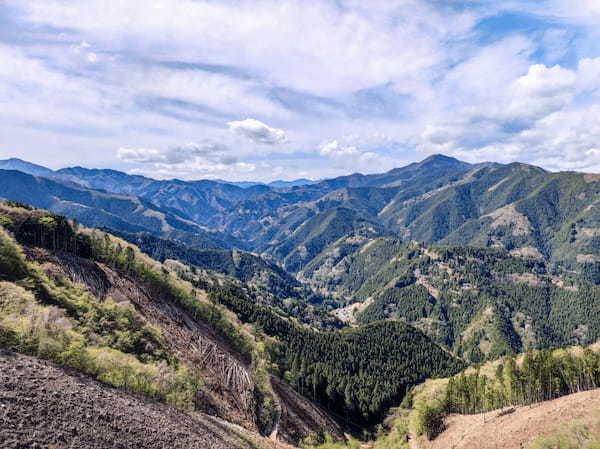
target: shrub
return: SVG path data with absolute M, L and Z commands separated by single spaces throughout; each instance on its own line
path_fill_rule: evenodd
M 21 279 L 27 275 L 27 268 L 23 254 L 10 236 L 4 230 L 0 228 L 0 280 L 16 280 Z
M 539 437 L 531 444 L 530 449 L 553 449 L 557 448 L 562 449 L 600 449 L 600 435 L 596 432 L 591 432 L 588 426 L 578 423 L 571 423 L 560 428 L 552 434 Z
M 13 221 L 9 216 L 2 214 L 0 214 L 0 226 L 5 226 L 9 225 L 13 223 Z
M 431 440 L 438 436 L 444 429 L 443 417 L 444 409 L 442 405 L 435 404 L 425 404 L 417 409 L 417 425 L 416 430 L 419 435 L 425 435 L 430 440 Z

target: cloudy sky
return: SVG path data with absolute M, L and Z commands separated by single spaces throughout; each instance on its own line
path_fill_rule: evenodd
M 439 152 L 468 161 L 531 162 L 552 170 L 574 169 L 600 172 L 600 0 L 51 0 L 0 0 L 0 158 L 19 157 L 55 168 L 75 165 L 119 169 L 161 178 L 259 180 L 328 177 L 348 173 L 385 171 Z

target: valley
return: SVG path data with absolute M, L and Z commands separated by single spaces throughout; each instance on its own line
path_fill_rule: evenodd
M 598 244 L 600 183 L 594 176 L 576 172 L 553 173 L 526 164 L 467 163 L 439 155 L 381 174 L 348 176 L 311 183 L 237 185 L 219 181 L 160 181 L 115 171 L 73 168 L 54 171 L 20 161 L 0 161 L 0 339 L 2 362 L 11 372 L 26 371 L 25 380 L 44 372 L 86 407 L 94 395 L 124 404 L 106 419 L 106 441 L 124 430 L 113 423 L 129 413 L 127 407 L 144 410 L 137 421 L 123 425 L 136 434 L 141 422 L 173 428 L 167 435 L 147 435 L 147 447 L 209 444 L 213 447 L 333 447 L 340 444 L 394 447 L 451 448 L 467 428 L 475 433 L 461 440 L 469 448 L 496 425 L 512 427 L 523 445 L 539 435 L 556 431 L 546 416 L 559 412 L 562 423 L 582 416 L 581 403 L 573 394 L 573 406 L 559 405 L 535 416 L 521 408 L 505 417 L 493 414 L 505 404 L 490 402 L 490 421 L 478 428 L 479 411 L 445 409 L 441 417 L 449 429 L 432 439 L 419 436 L 411 420 L 402 436 L 397 429 L 420 408 L 418 389 L 466 370 L 517 354 L 593 344 L 600 339 L 600 248 Z M 32 382 L 13 384 L 6 380 L 0 403 L 16 408 L 14 391 L 29 391 L 40 410 L 58 410 Z M 90 442 L 90 423 L 81 422 L 79 435 L 69 434 L 65 409 L 60 434 L 83 447 Z M 539 431 L 529 434 L 510 421 L 539 420 Z M 564 397 L 540 397 L 533 402 L 571 403 Z M 15 441 L 31 431 L 20 429 L 5 436 Z M 50 444 L 49 434 L 37 434 L 36 444 Z M 594 361 L 590 372 L 600 373 Z

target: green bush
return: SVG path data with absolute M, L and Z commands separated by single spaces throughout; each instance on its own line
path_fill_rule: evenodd
M 2 214 L 0 214 L 0 226 L 5 226 L 10 225 L 14 222 L 13 221 L 9 216 Z
M 22 253 L 13 240 L 4 230 L 0 228 L 0 280 L 16 280 L 21 279 L 27 275 L 27 268 L 24 257 Z
M 416 430 L 419 435 L 425 435 L 430 441 L 441 433 L 444 429 L 443 417 L 444 413 L 444 408 L 442 404 L 435 405 L 431 404 L 425 404 L 421 407 L 417 408 L 416 412 L 417 412 Z
M 373 449 L 401 449 L 408 448 L 408 423 L 406 418 L 402 417 L 397 419 L 394 423 L 393 427 L 389 433 L 381 436 L 376 440 Z
M 592 432 L 588 426 L 578 423 L 572 423 L 562 427 L 556 431 L 549 435 L 542 436 L 534 440 L 528 449 L 600 449 L 600 434 Z

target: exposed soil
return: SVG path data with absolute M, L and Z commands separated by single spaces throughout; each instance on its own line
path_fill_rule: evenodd
M 600 389 L 565 396 L 554 400 L 530 406 L 516 407 L 513 411 L 507 410 L 503 412 L 499 410 L 484 414 L 472 415 L 450 415 L 445 421 L 447 429 L 433 441 L 419 440 L 419 446 L 424 449 L 512 449 L 527 448 L 530 442 L 538 436 L 555 432 L 560 426 L 576 421 L 589 425 L 600 426 Z
M 265 447 L 257 436 L 254 442 L 250 434 L 235 433 L 231 427 L 203 414 L 188 414 L 165 405 L 128 394 L 79 374 L 65 370 L 48 362 L 14 353 L 0 348 L 0 448 L 104 449 L 109 448 L 135 449 L 196 448 L 232 449 Z

